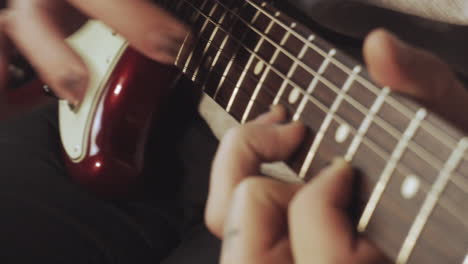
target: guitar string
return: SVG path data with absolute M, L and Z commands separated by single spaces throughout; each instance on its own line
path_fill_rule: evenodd
M 299 33 L 292 28 L 286 25 L 282 22 L 255 3 L 250 0 L 243 0 L 248 3 L 252 6 L 252 7 L 261 12 L 272 20 L 276 22 L 276 24 L 280 26 L 288 32 L 292 34 L 300 40 L 302 44 L 306 45 L 310 48 L 318 52 L 321 56 L 325 58 L 327 57 L 327 53 L 319 47 L 314 44 L 315 43 L 309 41 Z M 416 114 L 410 109 L 394 99 L 390 97 L 388 103 L 393 106 L 407 117 L 410 118 Z M 436 129 L 440 137 L 447 137 L 447 140 L 451 143 L 447 144 L 451 149 L 455 148 L 457 144 L 457 140 L 454 139 L 446 134 L 445 134 L 428 122 L 424 121 L 422 122 L 430 128 L 426 128 L 430 134 L 432 129 Z M 367 80 L 358 75 L 357 80 L 370 91 L 377 95 L 379 94 L 380 88 L 379 88 Z M 352 74 L 353 70 L 348 67 L 338 60 L 332 57 L 331 58 L 331 62 L 336 66 L 344 71 L 348 74 Z M 217 4 L 223 5 L 219 0 L 213 0 L 219 3 Z M 263 33 L 259 32 L 257 33 L 263 36 Z M 249 23 L 247 22 L 244 20 L 245 23 Z
M 216 23 L 211 22 L 214 24 Z M 192 4 L 192 6 L 193 6 L 193 5 Z M 205 16 L 205 15 L 204 14 L 204 16 Z M 297 85 L 296 86 L 297 88 Z
M 282 50 L 283 54 L 287 55 L 290 59 L 299 64 L 303 64 L 301 66 L 315 77 L 315 76 L 326 86 L 336 93 L 339 94 L 340 89 L 327 79 L 323 77 L 301 61 L 297 60 L 297 58 L 288 51 L 280 46 L 269 37 L 253 26 L 242 18 L 225 7 L 224 7 L 226 11 L 231 13 L 236 16 L 248 27 L 256 32 L 260 36 L 269 42 L 278 49 Z M 409 148 L 432 167 L 437 170 L 439 170 L 445 165 L 430 153 L 414 141 L 411 141 L 408 145 Z M 374 116 L 374 122 L 381 127 L 393 137 L 398 140 L 402 133 L 397 129 L 378 116 Z M 468 180 L 465 179 L 458 174 L 456 174 L 450 179 L 466 192 L 468 192 Z M 366 115 L 368 114 L 368 109 L 352 98 L 345 94 L 344 99 L 362 113 Z M 433 129 L 428 130 L 424 125 L 419 126 L 434 137 L 440 140 L 437 136 L 432 133 Z M 272 20 L 277 20 L 259 7 L 252 6 L 257 10 L 269 15 Z M 456 146 L 447 143 L 441 139 L 441 143 L 442 143 L 452 150 Z M 224 5 L 217 0 L 213 0 L 223 7 Z M 434 128 L 430 123 L 423 120 L 423 124 L 428 124 Z M 375 94 L 378 95 L 378 92 L 371 91 Z M 440 131 L 439 129 L 435 129 L 436 131 Z M 400 134 L 400 135 L 395 135 L 395 133 Z M 361 78 L 359 74 L 357 77 Z M 446 134 L 444 136 L 449 138 Z M 215 24 L 218 23 L 211 21 Z M 260 59 L 265 62 L 261 57 Z M 314 46 L 316 45 L 310 44 L 310 45 Z M 375 89 L 379 89 L 376 86 Z M 394 107 L 398 110 L 398 107 Z M 315 48 L 320 50 L 318 47 Z M 205 15 L 205 17 L 210 18 Z
M 428 153 L 418 144 L 414 142 L 411 142 L 408 144 L 410 149 L 436 170 L 440 171 L 443 167 L 439 165 L 443 163 L 436 158 L 432 157 L 432 154 Z M 257 55 L 249 48 L 241 43 L 240 43 L 244 48 L 259 60 L 263 61 L 270 68 L 283 78 L 286 81 L 294 86 L 299 89 L 301 93 L 309 99 L 313 98 L 298 85 L 293 81 L 286 77 L 277 69 L 272 65 Z M 450 179 L 454 184 L 466 193 L 468 193 L 468 184 L 463 181 L 467 181 L 455 171 Z M 237 41 L 235 37 L 225 31 L 219 24 L 215 22 L 209 17 L 200 10 L 191 4 L 189 4 L 198 12 L 213 24 L 218 27 L 226 33 L 231 36 L 232 39 Z M 348 99 L 348 102 L 362 112 L 359 108 L 356 107 L 353 103 L 349 101 L 348 96 L 345 96 L 344 100 Z M 385 129 L 385 126 L 383 126 L 376 121 L 376 124 Z M 400 137 L 390 134 L 396 139 Z M 423 151 L 427 153 L 426 155 L 419 152 Z M 431 156 L 431 158 L 427 159 L 427 155 Z M 376 119 L 381 120 L 377 116 Z M 390 125 L 394 130 L 397 130 Z M 417 150 L 413 149 L 415 146 Z M 334 91 L 335 93 L 339 92 Z M 184 0 L 186 3 L 188 2 Z M 332 87 L 326 86 L 330 88 Z
M 464 223 L 464 217 L 458 214 L 459 209 L 456 203 L 454 203 L 449 199 L 444 196 L 438 199 L 440 206 L 448 211 L 452 215 L 457 218 L 465 225 L 468 227 L 468 225 Z M 386 160 L 389 158 L 390 154 L 384 150 L 376 143 L 366 138 L 363 142 L 372 150 L 384 160 Z M 209 77 L 212 72 L 218 73 L 222 77 L 234 84 L 237 82 L 224 73 L 217 71 L 214 68 L 204 76 L 205 82 L 202 82 L 202 80 L 195 79 L 194 82 L 199 84 L 202 88 L 206 85 L 206 81 Z M 431 186 L 423 179 L 421 182 L 421 192 L 427 197 L 430 192 L 429 187 Z M 410 175 L 409 171 L 412 171 L 404 165 L 399 166 L 394 170 L 403 172 L 402 174 Z M 339 115 L 335 115 L 334 118 L 336 122 L 341 124 L 346 123 Z M 325 113 L 329 112 L 328 111 L 328 107 L 322 105 L 319 101 L 317 106 Z M 257 103 L 257 105 L 261 105 L 266 109 L 270 106 L 265 104 L 259 100 L 249 100 Z M 300 118 L 302 120 L 310 123 L 314 121 L 309 118 L 306 115 Z M 223 50 L 213 44 L 211 47 L 215 47 L 215 51 L 221 52 Z M 206 41 L 206 44 L 213 42 L 203 37 L 198 38 Z M 242 69 L 242 66 L 235 62 L 234 61 L 233 66 Z M 289 110 L 295 110 L 286 103 L 283 105 Z M 249 97 L 247 92 L 242 89 L 238 92 L 245 94 Z M 353 127 L 351 133 L 356 135 L 357 130 Z M 224 58 L 230 58 L 226 54 L 220 53 Z M 249 73 L 248 77 L 252 78 L 256 76 Z M 194 78 L 201 78 L 201 75 L 198 75 Z M 390 199 L 385 196 L 381 199 Z M 280 99 L 283 104 L 285 99 Z M 454 204 L 458 208 L 454 208 Z
M 440 205 L 450 213 L 461 220 L 462 224 L 464 218 L 458 214 L 457 215 L 457 210 L 453 208 L 449 200 L 444 197 L 440 197 L 438 200 Z M 382 152 L 385 154 L 378 153 L 381 151 L 376 151 L 374 146 L 371 145 L 376 145 L 376 148 L 380 149 L 381 147 L 375 143 L 370 140 L 367 142 L 368 140 L 366 137 L 364 143 L 367 143 L 367 145 L 383 159 L 386 160 L 390 154 L 385 151 Z M 430 193 L 427 188 L 428 185 L 423 179 L 421 189 L 424 194 Z M 395 169 L 398 171 L 400 170 L 404 172 L 412 170 L 405 167 L 407 166 L 403 166 Z M 338 116 L 335 117 L 332 117 L 339 123 L 347 123 Z M 228 80 L 232 81 L 232 84 L 236 82 L 224 74 L 220 74 Z M 327 107 L 323 106 L 318 108 L 324 108 L 326 109 L 321 109 L 324 113 L 328 113 Z M 266 107 L 264 104 L 259 101 L 255 100 L 249 100 L 252 101 L 256 101 Z M 212 44 L 212 41 L 205 39 L 208 43 Z M 221 53 L 223 57 L 229 58 L 225 54 Z M 243 68 L 239 64 L 235 63 L 234 65 Z M 247 94 L 243 89 L 238 91 Z M 223 49 L 217 48 L 216 50 L 219 52 Z M 254 75 L 249 74 L 249 77 L 252 77 Z M 352 134 L 355 134 L 355 131 L 352 131 Z M 302 120 L 306 119 L 303 116 Z M 205 78 L 209 78 L 206 75 Z M 313 121 L 309 119 L 308 121 Z M 288 108 L 290 107 L 285 106 Z M 318 103 L 321 104 L 321 102 Z M 355 130 L 355 128 L 352 129 Z M 269 91 L 271 90 L 266 90 Z

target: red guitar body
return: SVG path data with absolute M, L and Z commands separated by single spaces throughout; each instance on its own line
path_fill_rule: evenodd
M 110 197 L 118 195 L 123 195 L 130 191 L 132 185 L 142 172 L 147 134 L 151 123 L 166 99 L 170 90 L 177 78 L 179 71 L 174 67 L 163 65 L 148 59 L 131 48 L 127 48 L 109 78 L 99 99 L 98 107 L 92 117 L 91 135 L 95 135 L 95 140 L 87 142 L 95 146 L 89 146 L 84 159 L 77 163 L 73 162 L 68 158 L 66 159 L 70 174 L 76 181 L 84 186 L 91 192 Z M 91 153 L 90 149 L 99 150 Z
M 152 121 L 165 102 L 171 88 L 178 78 L 180 72 L 173 66 L 163 65 L 145 57 L 131 48 L 126 48 L 103 87 L 98 100 L 96 111 L 90 113 L 91 125 L 86 133 L 93 136 L 93 140 L 87 140 L 87 152 L 79 162 L 72 161 L 64 151 L 64 158 L 70 174 L 74 180 L 91 192 L 106 197 L 114 197 L 124 195 L 131 191 L 143 168 L 145 148 L 148 130 Z M 9 90 L 2 95 L 0 121 L 28 111 L 40 106 L 55 101 L 52 97 L 46 95 L 42 88 L 43 83 L 38 80 L 33 80 L 22 86 Z

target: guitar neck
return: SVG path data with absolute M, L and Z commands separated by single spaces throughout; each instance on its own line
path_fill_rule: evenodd
M 292 120 L 301 120 L 312 131 L 298 152 L 288 163 L 302 179 L 307 180 L 336 156 L 343 156 L 362 172 L 363 187 L 362 194 L 365 205 L 357 226 L 358 231 L 364 233 L 390 257 L 398 263 L 468 263 L 468 207 L 466 201 L 468 190 L 468 157 L 466 153 L 468 141 L 463 134 L 416 103 L 390 92 L 388 87 L 380 87 L 371 81 L 363 67 L 315 34 L 311 30 L 275 8 L 269 3 L 256 0 L 181 0 L 169 1 L 169 6 L 191 24 L 197 37 L 195 42 L 185 43 L 177 57 L 176 64 L 180 69 L 239 122 L 244 123 L 267 111 L 270 105 L 282 104 L 289 110 Z

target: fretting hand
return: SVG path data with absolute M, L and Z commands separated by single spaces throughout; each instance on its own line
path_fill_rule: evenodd
M 223 240 L 221 263 L 257 263 L 279 264 L 296 263 L 300 264 L 313 263 L 331 264 L 346 263 L 353 264 L 386 262 L 379 253 L 361 236 L 356 236 L 346 210 L 350 204 L 352 173 L 348 164 L 342 160 L 335 161 L 307 184 L 288 184 L 258 176 L 261 162 L 284 160 L 292 154 L 303 138 L 304 128 L 300 123 L 283 124 L 286 114 L 284 108 L 275 107 L 272 111 L 259 117 L 255 120 L 232 130 L 226 135 L 220 145 L 213 165 L 208 203 L 205 217 L 207 225 L 214 234 Z M 381 85 L 391 86 L 393 90 L 414 98 L 452 122 L 460 128 L 468 132 L 468 120 L 465 116 L 468 94 L 447 65 L 432 55 L 405 44 L 384 30 L 378 30 L 369 35 L 365 43 L 364 53 L 371 76 Z
M 30 61 L 45 82 L 49 84 L 57 95 L 75 104 L 82 99 L 88 83 L 88 71 L 80 57 L 65 43 L 64 39 L 78 28 L 90 17 L 101 20 L 128 39 L 133 46 L 148 57 L 163 63 L 172 63 L 188 31 L 187 27 L 160 8 L 146 0 L 125 0 L 121 1 L 101 0 L 9 0 L 0 17 L 1 28 L 0 63 L 0 85 L 4 86 L 7 79 L 8 56 L 12 51 L 14 46 Z

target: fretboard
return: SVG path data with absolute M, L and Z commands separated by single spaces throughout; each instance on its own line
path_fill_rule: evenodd
M 305 26 L 278 10 L 269 3 L 256 0 L 167 0 L 169 6 L 191 24 L 196 35 L 195 41 L 186 42 L 177 57 L 176 64 L 180 69 L 239 122 L 244 123 L 267 111 L 271 105 L 282 104 L 289 110 L 292 120 L 301 120 L 310 130 L 310 135 L 289 163 L 302 179 L 307 180 L 336 156 L 343 156 L 361 171 L 363 178 L 363 199 L 365 204 L 357 226 L 358 231 L 364 233 L 391 258 L 398 263 L 468 263 L 468 206 L 466 200 L 468 193 L 468 139 L 456 129 L 416 103 L 390 92 L 389 87 L 380 87 L 371 81 L 365 69 Z

